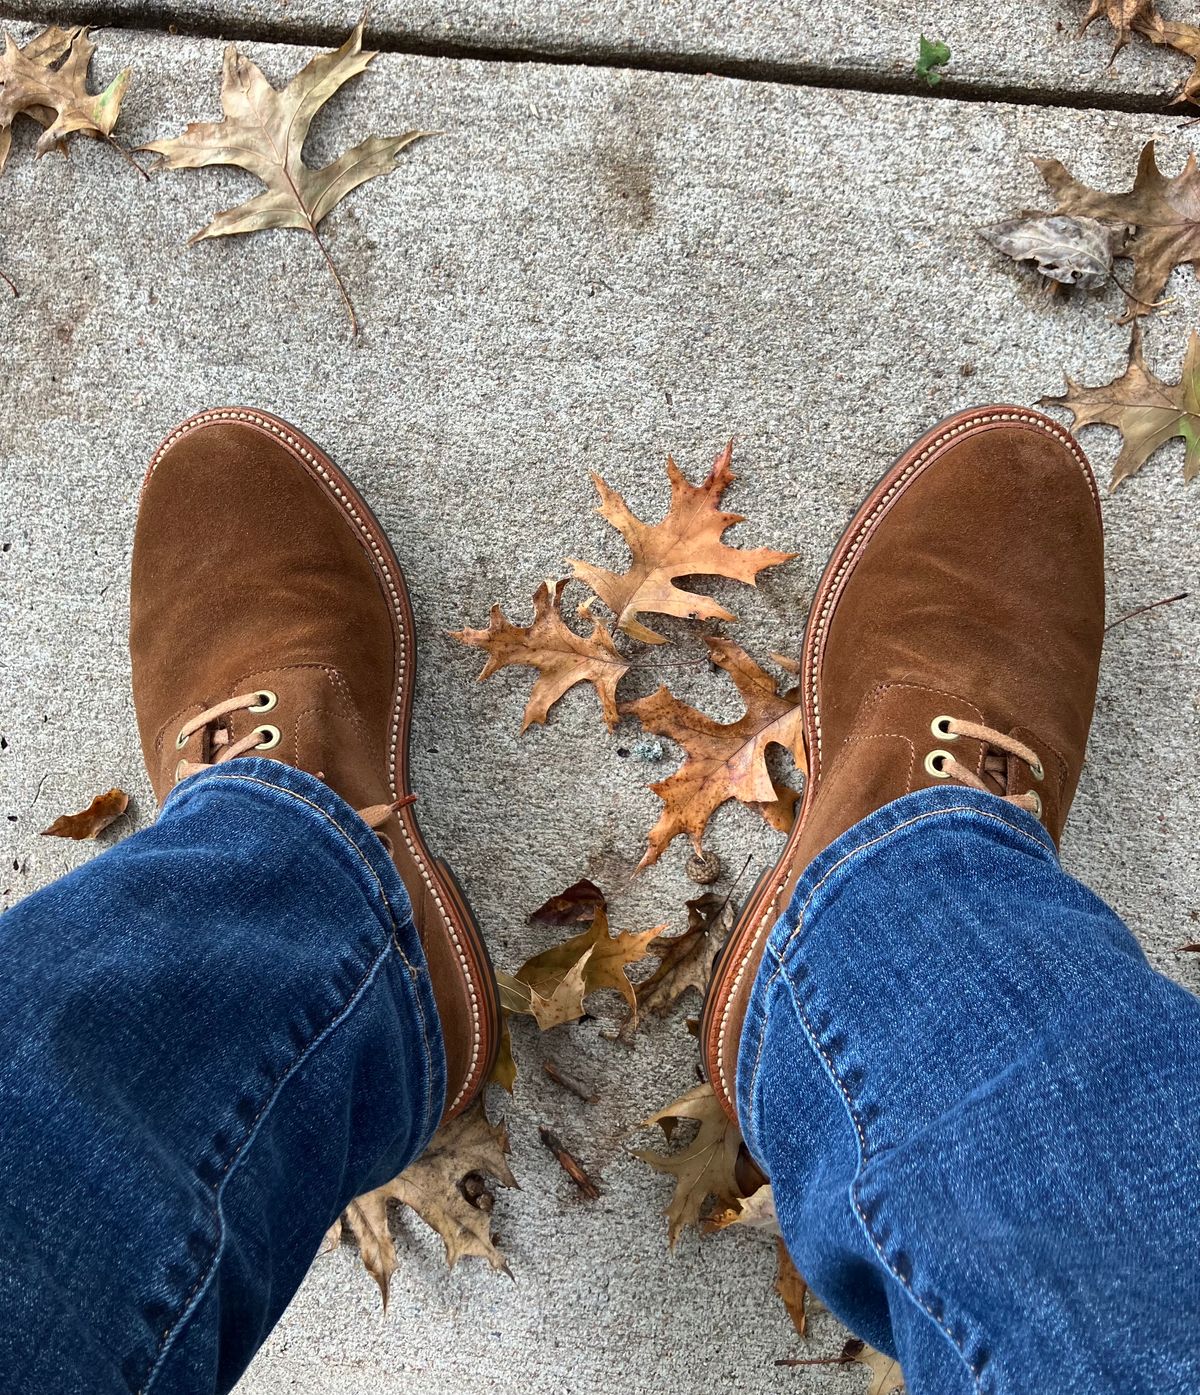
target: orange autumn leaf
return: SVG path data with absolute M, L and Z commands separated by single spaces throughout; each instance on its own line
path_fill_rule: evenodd
M 650 835 L 640 867 L 652 865 L 676 836 L 687 834 L 699 854 L 702 836 L 711 816 L 721 804 L 732 798 L 756 807 L 773 827 L 785 832 L 791 828 L 798 799 L 796 790 L 775 784 L 766 764 L 766 749 L 773 744 L 788 750 L 799 769 L 806 770 L 799 686 L 780 692 L 774 680 L 737 645 L 723 637 L 706 637 L 712 663 L 728 672 L 745 701 L 746 713 L 734 723 L 720 723 L 677 699 L 664 687 L 622 709 L 638 718 L 645 730 L 669 738 L 684 749 L 688 757 L 676 773 L 650 787 L 662 799 L 664 808 Z
M 539 672 L 523 715 L 522 732 L 534 723 L 545 724 L 551 706 L 572 687 L 581 682 L 591 683 L 597 692 L 605 722 L 611 731 L 617 724 L 616 686 L 630 667 L 616 649 L 609 631 L 598 621 L 593 621 L 593 634 L 584 638 L 569 628 L 561 615 L 561 596 L 569 580 L 559 580 L 552 591 L 545 581 L 534 594 L 534 620 L 530 626 L 512 625 L 498 605 L 492 607 L 488 629 L 463 629 L 452 636 L 487 653 L 487 662 L 478 679 L 482 682 L 506 666 L 528 666 Z
M 61 815 L 42 831 L 42 836 L 51 836 L 79 840 L 93 839 L 126 811 L 129 801 L 129 796 L 119 789 L 113 788 L 103 794 L 96 796 L 85 810 L 73 814 Z
M 678 579 L 693 576 L 722 576 L 755 585 L 758 572 L 789 560 L 796 555 L 767 549 L 740 549 L 723 543 L 723 534 L 744 516 L 721 511 L 719 504 L 724 491 L 737 477 L 731 469 L 732 442 L 717 457 L 703 484 L 692 486 L 669 456 L 666 464 L 672 497 L 666 517 L 658 524 L 646 525 L 633 514 L 623 498 L 596 474 L 591 475 L 601 500 L 599 513 L 624 536 L 632 557 L 627 571 L 618 573 L 570 558 L 575 577 L 586 583 L 615 615 L 617 626 L 632 637 L 647 644 L 665 643 L 665 638 L 638 621 L 638 615 L 649 612 L 683 618 L 729 620 L 736 618 L 715 600 L 677 586 Z

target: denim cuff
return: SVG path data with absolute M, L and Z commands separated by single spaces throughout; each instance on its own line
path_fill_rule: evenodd
M 422 1150 L 440 1123 L 446 1092 L 446 1068 L 443 1038 L 425 955 L 414 921 L 409 893 L 382 841 L 349 804 L 317 777 L 287 764 L 260 757 L 246 757 L 210 767 L 182 781 L 171 790 L 161 808 L 160 822 L 170 821 L 185 805 L 218 798 L 232 781 L 242 794 L 262 802 L 262 826 L 268 846 L 276 839 L 297 839 L 321 849 L 366 891 L 407 970 L 403 978 L 420 1031 L 425 1079 Z
M 768 1009 L 782 978 L 792 994 L 804 995 L 803 985 L 811 970 L 805 963 L 807 933 L 829 907 L 837 905 L 840 890 L 852 879 L 873 877 L 881 865 L 875 854 L 886 855 L 900 839 L 979 838 L 1016 847 L 1057 868 L 1057 852 L 1050 834 L 1030 812 L 995 795 L 965 787 L 940 787 L 915 791 L 872 812 L 817 855 L 803 873 L 791 901 L 769 937 L 751 994 L 739 1046 L 736 1094 L 742 1131 L 751 1153 L 762 1163 L 759 1113 L 756 1095 Z M 824 1060 L 832 1083 L 839 1084 L 837 1070 L 816 1038 L 812 1046 Z M 839 973 L 854 976 L 853 962 L 839 966 Z M 835 986 L 827 981 L 823 986 L 828 994 Z M 881 883 L 879 890 L 881 902 L 887 893 Z

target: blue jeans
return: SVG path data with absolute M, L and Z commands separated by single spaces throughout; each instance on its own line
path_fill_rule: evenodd
M 1200 1370 L 1184 1329 L 1200 1308 L 1194 1225 L 1200 1013 L 1192 998 L 1151 971 L 1117 918 L 1063 873 L 1036 822 L 988 795 L 941 790 L 918 793 L 872 816 L 816 860 L 774 936 L 753 999 L 740 1061 L 748 1140 L 772 1175 L 788 1243 L 819 1294 L 867 1339 L 903 1355 L 912 1395 L 1194 1392 Z M 0 994 L 0 1389 L 31 1395 L 208 1395 L 229 1390 L 301 1281 L 326 1227 L 350 1198 L 401 1170 L 424 1146 L 442 1110 L 446 1075 L 439 1027 L 404 888 L 376 836 L 320 781 L 271 761 L 242 759 L 185 781 L 157 821 L 0 919 L 6 976 Z
M 834 1311 L 870 1343 L 900 1357 L 912 1395 L 1195 1395 L 1200 1376 L 1200 1001 L 1150 968 L 1133 937 L 1109 908 L 1061 870 L 1050 838 L 1034 817 L 990 795 L 962 787 L 911 793 L 868 817 L 813 860 L 771 938 L 753 992 L 739 1051 L 738 1093 L 747 1145 L 774 1182 L 781 1225 L 799 1270 Z

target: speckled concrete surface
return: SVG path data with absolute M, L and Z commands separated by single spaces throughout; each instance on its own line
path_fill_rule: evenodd
M 584 67 L 481 63 L 388 55 L 342 97 L 317 129 L 315 160 L 373 130 L 444 129 L 403 156 L 403 172 L 361 190 L 325 225 L 365 327 L 351 342 L 333 288 L 305 237 L 278 232 L 187 249 L 186 236 L 252 186 L 234 173 L 209 171 L 139 180 L 109 149 L 81 144 L 70 161 L 34 160 L 27 130 L 0 185 L 0 263 L 22 295 L 0 303 L 4 350 L 0 427 L 2 904 L 48 882 L 95 850 L 37 839 L 50 817 L 116 782 L 135 794 L 135 825 L 152 817 L 127 693 L 127 570 L 138 483 L 158 437 L 194 409 L 235 401 L 270 407 L 314 435 L 356 479 L 390 531 L 412 581 L 422 649 L 413 765 L 430 839 L 454 859 L 503 967 L 547 942 L 524 918 L 544 896 L 586 873 L 613 891 L 618 925 L 683 924 L 686 849 L 678 843 L 648 875 L 626 884 L 658 805 L 643 784 L 673 767 L 632 754 L 637 731 L 604 732 L 589 692 L 570 695 L 546 729 L 517 734 L 529 679 L 514 671 L 477 686 L 478 657 L 445 637 L 499 600 L 519 619 L 537 582 L 575 555 L 618 563 L 620 543 L 595 515 L 587 470 L 601 470 L 647 518 L 661 513 L 668 450 L 695 478 L 730 435 L 742 477 L 729 502 L 750 517 L 735 537 L 800 553 L 756 592 L 721 590 L 742 619 L 732 633 L 756 653 L 797 648 L 808 594 L 849 512 L 893 455 L 937 417 L 975 401 L 1033 402 L 1070 372 L 1101 382 L 1124 361 L 1119 292 L 1051 303 L 976 237 L 973 227 L 1040 198 L 1029 153 L 1055 154 L 1095 183 L 1123 184 L 1146 137 L 1161 135 L 1163 162 L 1174 170 L 1198 136 L 1172 119 L 945 101 Z M 435 1240 L 410 1220 L 387 1318 L 351 1252 L 323 1259 L 245 1380 L 244 1395 L 663 1390 L 854 1392 L 858 1376 L 830 1368 L 776 1369 L 799 1345 L 770 1296 L 771 1252 L 752 1238 L 686 1239 L 670 1257 L 659 1212 L 669 1188 L 626 1153 L 635 1121 L 695 1079 L 683 1011 L 620 1048 L 591 1022 L 540 1043 L 519 1025 L 516 1045 L 526 1073 L 506 1114 L 523 1191 L 499 1196 L 495 1214 L 516 1282 L 468 1265 L 444 1274 Z M 1186 601 L 1128 622 L 1110 635 L 1092 749 L 1064 850 L 1065 862 L 1128 917 L 1155 964 L 1197 988 L 1200 966 L 1172 949 L 1195 934 L 1200 904 L 1197 605 Z M 1179 453 L 1170 447 L 1106 503 L 1111 615 L 1198 585 L 1200 489 L 1184 490 Z M 217 113 L 218 42 L 125 33 L 107 60 L 136 55 L 126 134 L 146 140 Z M 1200 302 L 1191 271 L 1176 273 L 1171 307 L 1147 331 L 1151 362 L 1173 375 Z M 769 860 L 778 838 L 745 809 L 725 808 L 710 833 L 728 868 Z M 583 1205 L 536 1139 L 539 1122 L 555 1128 L 600 1177 L 602 1201 Z M 737 713 L 730 690 L 695 665 L 637 675 L 630 696 L 663 678 L 718 716 Z M 544 1050 L 596 1084 L 601 1100 L 586 1108 L 539 1079 Z M 282 47 L 250 46 L 277 80 L 305 55 Z M 1105 476 L 1116 435 L 1100 429 L 1083 440 Z M 808 1353 L 835 1352 L 842 1334 L 822 1317 Z M 695 658 L 694 640 L 663 662 Z
M 1111 66 L 1112 30 L 1097 22 L 1083 39 L 1076 37 L 1088 4 L 1081 0 L 874 0 L 870 3 L 816 4 L 807 0 L 624 0 L 618 5 L 585 0 L 380 0 L 370 10 L 371 33 L 387 47 L 437 52 L 522 55 L 755 72 L 759 76 L 862 85 L 912 85 L 920 34 L 947 42 L 954 53 L 941 90 L 1076 94 L 1099 102 L 1167 99 L 1190 70 L 1190 62 L 1138 40 Z M 138 26 L 168 26 L 224 36 L 324 42 L 355 24 L 363 9 L 355 0 L 60 0 L 55 15 Z M 1169 18 L 1192 21 L 1195 9 L 1184 0 L 1161 0 L 1160 11 Z M 45 12 L 35 0 L 9 0 L 9 13 L 35 18 Z

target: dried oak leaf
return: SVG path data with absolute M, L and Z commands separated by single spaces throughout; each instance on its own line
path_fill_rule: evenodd
M 1118 323 L 1128 323 L 1154 308 L 1174 266 L 1186 262 L 1200 267 L 1200 174 L 1194 154 L 1189 156 L 1180 174 L 1166 178 L 1156 165 L 1154 141 L 1143 146 L 1133 187 L 1123 194 L 1095 190 L 1071 177 L 1064 165 L 1055 159 L 1038 159 L 1034 161 L 1058 202 L 1056 212 L 1118 226 L 1132 226 L 1137 230 L 1117 254 L 1132 260 L 1134 269 L 1129 305 Z
M 622 497 L 595 473 L 591 477 L 602 502 L 598 512 L 624 536 L 633 559 L 628 570 L 620 574 L 569 558 L 575 576 L 589 586 L 616 617 L 618 627 L 635 639 L 648 644 L 666 643 L 666 639 L 639 622 L 638 615 L 649 612 L 693 619 L 734 620 L 734 615 L 710 598 L 676 586 L 677 579 L 693 576 L 720 576 L 755 585 L 758 571 L 786 562 L 796 555 L 767 549 L 742 549 L 726 545 L 721 539 L 726 530 L 744 517 L 720 511 L 719 504 L 725 490 L 737 477 L 731 468 L 732 442 L 717 457 L 704 483 L 692 486 L 669 456 L 666 464 L 672 497 L 667 515 L 659 524 L 647 525 L 635 517 Z
M 45 128 L 35 147 L 39 157 L 55 147 L 65 151 L 66 137 L 75 132 L 110 139 L 132 72 L 126 67 L 99 95 L 87 92 L 88 69 L 95 50 L 84 25 L 66 29 L 51 25 L 22 49 L 9 34 L 5 33 L 5 51 L 0 57 L 0 174 L 6 165 L 11 149 L 11 126 L 16 114 L 25 113 Z
M 708 636 L 706 640 L 712 663 L 728 672 L 746 704 L 746 713 L 734 723 L 720 723 L 679 700 L 664 688 L 621 709 L 638 718 L 644 729 L 678 743 L 688 755 L 681 769 L 649 787 L 663 800 L 664 808 L 650 835 L 640 869 L 655 863 L 675 836 L 688 834 L 697 853 L 702 852 L 702 835 L 714 811 L 731 797 L 756 807 L 773 827 L 785 832 L 792 826 L 798 795 L 793 789 L 775 785 L 765 761 L 767 748 L 774 743 L 788 750 L 799 769 L 805 770 L 800 686 L 780 692 L 774 680 L 738 646 L 726 638 Z
M 1105 17 L 1117 36 L 1111 58 L 1115 58 L 1135 32 L 1157 45 L 1170 47 L 1195 60 L 1195 66 L 1176 94 L 1176 99 L 1195 102 L 1200 99 L 1200 28 L 1193 24 L 1165 20 L 1158 12 L 1152 0 L 1092 0 L 1091 7 L 1080 28 L 1080 35 L 1098 18 Z
M 777 1265 L 775 1289 L 791 1319 L 797 1333 L 802 1338 L 807 1335 L 807 1324 L 806 1301 L 808 1289 L 806 1281 L 796 1268 L 783 1239 L 779 1237 L 776 1241 Z
M 593 685 L 599 698 L 604 721 L 611 731 L 618 722 L 616 687 L 630 666 L 616 649 L 609 631 L 596 619 L 591 637 L 578 636 L 562 619 L 561 596 L 570 580 L 559 580 L 551 591 L 549 582 L 543 582 L 533 596 L 534 620 L 530 626 L 512 625 L 497 604 L 492 607 L 488 629 L 464 629 L 451 635 L 465 644 L 485 650 L 488 657 L 478 681 L 484 681 L 502 668 L 515 665 L 531 667 L 539 671 L 524 712 L 521 731 L 535 723 L 545 724 L 551 706 L 573 686 L 584 681 Z
M 590 948 L 565 971 L 560 979 L 547 985 L 544 993 L 516 976 L 502 973 L 497 974 L 501 1004 L 506 1012 L 533 1016 L 539 1028 L 543 1032 L 578 1020 L 584 1016 L 585 976 L 591 953 Z
M 703 996 L 707 988 L 713 964 L 733 925 L 734 908 L 730 898 L 709 893 L 687 902 L 688 927 L 681 935 L 659 941 L 655 948 L 660 961 L 651 975 L 636 987 L 639 1009 L 659 1014 L 667 1012 L 685 992 L 694 989 Z
M 1059 283 L 1076 285 L 1083 289 L 1095 289 L 1105 284 L 1111 275 L 1114 255 L 1124 247 L 1128 230 L 1086 218 L 1039 214 L 1003 220 L 980 228 L 980 233 L 989 243 L 1014 260 L 1033 260 L 1040 274 Z
M 636 1151 L 635 1155 L 656 1170 L 675 1177 L 675 1189 L 666 1209 L 669 1244 L 673 1247 L 686 1226 L 699 1225 L 701 1215 L 711 1198 L 718 1208 L 729 1208 L 742 1196 L 738 1179 L 738 1157 L 742 1140 L 737 1126 L 730 1120 L 707 1084 L 701 1084 L 644 1121 L 642 1127 L 659 1125 L 670 1143 L 678 1122 L 686 1120 L 697 1121 L 699 1128 L 690 1143 L 674 1153 L 663 1154 L 647 1150 Z
M 42 836 L 50 836 L 81 840 L 92 839 L 125 813 L 129 802 L 128 794 L 117 788 L 113 788 L 103 794 L 97 795 L 86 809 L 78 813 L 61 815 L 42 831 Z
M 506 1261 L 494 1243 L 491 1232 L 490 1205 L 480 1204 L 487 1191 L 463 1186 L 473 1176 L 491 1178 L 507 1187 L 519 1187 L 506 1160 L 510 1150 L 506 1125 L 489 1123 L 480 1103 L 440 1128 L 423 1155 L 392 1181 L 352 1202 L 342 1216 L 343 1234 L 347 1229 L 357 1241 L 363 1264 L 379 1286 L 386 1310 L 390 1278 L 398 1262 L 388 1217 L 389 1202 L 397 1201 L 412 1208 L 443 1240 L 450 1269 L 465 1256 L 486 1259 L 494 1270 L 509 1272 Z M 325 1246 L 332 1247 L 331 1232 L 326 1237 Z
M 224 210 L 189 241 L 272 228 L 295 228 L 311 233 L 332 273 L 356 335 L 359 327 L 349 295 L 317 227 L 344 197 L 364 182 L 395 170 L 398 152 L 430 132 L 414 130 L 396 136 L 371 136 L 318 171 L 304 164 L 301 153 L 311 124 L 321 107 L 350 79 L 363 71 L 377 53 L 362 50 L 363 22 L 359 23 L 339 50 L 314 57 L 282 90 L 275 90 L 258 67 L 230 45 L 225 50 L 221 99 L 224 121 L 189 124 L 179 137 L 152 142 L 141 148 L 160 155 L 162 168 L 177 169 L 232 164 L 250 172 L 266 185 L 266 191 L 232 209 Z
M 502 1025 L 499 1045 L 494 1066 L 489 1077 L 489 1082 L 500 1086 L 511 1095 L 519 1072 L 513 1054 L 511 1034 L 507 1013 L 502 1013 Z
M 1109 486 L 1111 491 L 1137 471 L 1160 446 L 1177 435 L 1185 440 L 1184 480 L 1188 483 L 1200 473 L 1200 337 L 1191 332 L 1179 382 L 1172 384 L 1160 380 L 1146 365 L 1142 351 L 1142 337 L 1136 325 L 1132 335 L 1128 366 L 1122 376 L 1102 386 L 1084 387 L 1067 378 L 1068 392 L 1040 399 L 1043 405 L 1059 404 L 1071 412 L 1075 429 L 1096 423 L 1116 426 L 1124 439 Z
M 539 1012 L 539 1003 L 543 1016 L 551 1015 L 544 1005 L 562 1003 L 562 1011 L 570 1011 L 574 1015 L 558 1017 L 550 1026 L 577 1019 L 583 1015 L 583 999 L 594 992 L 609 989 L 619 992 L 628 1004 L 632 1017 L 636 1018 L 638 1005 L 635 990 L 626 973 L 627 967 L 642 961 L 666 927 L 661 925 L 644 932 L 622 931 L 611 934 L 606 908 L 599 906 L 589 929 L 532 957 L 513 976 L 514 984 L 524 988 L 511 987 L 505 1006 L 512 1010 L 532 1012 L 543 1030 L 547 1029 Z M 531 1000 L 528 1008 L 512 1008 L 508 1005 L 524 990 Z M 563 994 L 563 984 L 571 984 L 569 994 Z

